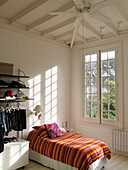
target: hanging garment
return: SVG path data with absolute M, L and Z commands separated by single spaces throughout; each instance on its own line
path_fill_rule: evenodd
M 3 140 L 4 132 L 4 126 L 3 128 L 1 123 L 0 126 L 0 153 L 4 151 L 4 138 Z
M 5 130 L 5 135 L 8 136 L 8 133 L 12 130 L 19 131 L 23 131 L 21 130 L 26 129 L 26 111 L 25 109 L 13 110 L 12 108 L 11 113 L 9 111 L 5 110 L 4 112 L 0 112 L 0 124 L 2 124 L 4 126 Z
M 14 117 L 13 116 L 14 121 L 13 124 L 13 128 L 11 129 L 18 131 L 22 131 L 20 130 L 26 129 L 26 110 L 24 109 L 18 109 L 20 110 L 15 110 L 15 114 L 13 115 Z

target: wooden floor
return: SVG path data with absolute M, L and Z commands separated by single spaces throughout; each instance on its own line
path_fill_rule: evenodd
M 101 169 L 103 170 L 128 170 L 128 157 L 126 156 L 121 155 L 113 153 L 112 152 L 112 157 L 105 166 L 105 167 Z M 30 160 L 29 165 L 25 166 L 24 169 L 27 170 L 51 170 L 51 168 L 44 167 L 44 166 L 33 161 L 31 161 Z M 17 170 L 24 170 L 20 168 L 20 169 Z

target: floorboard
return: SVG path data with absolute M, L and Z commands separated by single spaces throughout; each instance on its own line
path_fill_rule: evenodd
M 119 154 L 112 153 L 112 156 L 110 160 L 108 160 L 108 161 L 104 168 L 101 169 L 103 170 L 128 170 L 128 156 L 119 155 Z M 33 161 L 29 161 L 29 164 L 23 168 L 26 170 L 36 170 L 34 169 L 43 170 L 53 170 L 50 168 L 48 168 L 40 164 Z M 24 170 L 21 168 L 19 169 L 17 170 Z

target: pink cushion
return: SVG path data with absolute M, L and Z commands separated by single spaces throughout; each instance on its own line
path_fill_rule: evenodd
M 51 139 L 53 139 L 57 137 L 64 135 L 63 134 L 60 129 L 59 127 L 56 123 L 52 123 L 50 124 L 45 124 L 48 134 Z

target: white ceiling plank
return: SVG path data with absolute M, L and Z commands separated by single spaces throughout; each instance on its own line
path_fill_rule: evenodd
M 58 29 L 59 29 L 72 23 L 75 21 L 76 17 L 74 17 L 61 23 L 48 29 L 47 30 L 43 31 L 41 35 L 43 36 Z
M 70 48 L 72 48 L 75 38 L 77 32 L 77 28 L 76 26 L 73 32 L 72 40 L 71 41 Z
M 15 23 L 25 16 L 26 15 L 33 11 L 34 10 L 48 1 L 49 0 L 39 0 L 35 3 L 34 3 L 22 11 L 20 12 L 12 18 L 10 20 L 10 24 L 14 24 Z
M 28 31 L 36 27 L 37 26 L 41 25 L 43 23 L 57 16 L 55 15 L 56 16 L 52 15 L 46 15 L 46 16 L 36 21 L 27 27 L 27 29 Z M 72 8 L 73 6 L 74 8 L 74 4 L 73 1 L 60 8 L 56 11 L 54 12 L 63 12 L 68 10 Z
M 117 30 L 111 23 L 107 22 L 107 24 L 105 21 L 104 23 L 106 26 L 107 27 L 117 36 L 119 34 Z
M 54 37 L 54 40 L 57 40 L 69 35 L 70 35 L 74 32 L 71 30 L 69 31 L 68 31 L 64 33 Z
M 0 7 L 4 5 L 8 0 L 0 0 Z
M 102 39 L 102 36 L 93 28 L 87 23 L 85 21 L 83 22 L 85 23 L 81 22 L 81 25 L 90 31 L 93 35 L 99 39 Z
M 128 16 L 125 11 L 124 8 L 122 8 L 121 4 L 116 4 L 115 7 L 116 9 L 123 18 L 127 23 L 128 25 Z
M 82 34 L 76 33 L 76 37 L 83 42 L 87 42 L 87 40 L 83 37 L 85 36 L 80 35 Z

